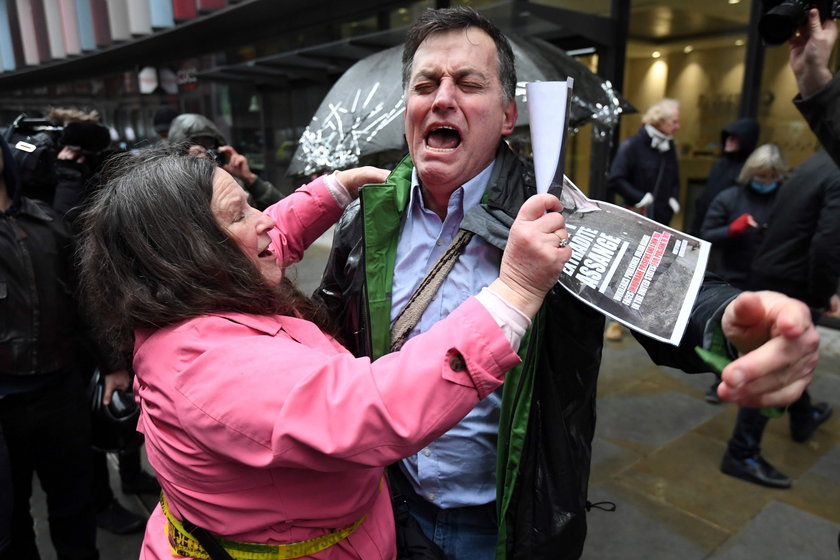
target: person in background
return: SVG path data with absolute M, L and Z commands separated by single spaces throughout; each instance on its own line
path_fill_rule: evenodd
M 2 560 L 35 560 L 39 558 L 30 506 L 33 478 L 36 473 L 46 495 L 50 537 L 58 558 L 78 560 L 97 560 L 96 523 L 92 489 L 90 413 L 85 389 L 88 380 L 77 362 L 78 352 L 85 344 L 81 334 L 85 331 L 78 314 L 74 295 L 73 252 L 73 234 L 61 217 L 45 203 L 22 196 L 11 153 L 5 140 L 0 139 L 0 272 L 0 318 L 0 424 L 8 452 L 13 492 L 11 543 L 0 554 Z
M 171 146 L 186 146 L 191 154 L 208 153 L 220 167 L 236 178 L 250 195 L 252 203 L 257 209 L 263 209 L 280 200 L 283 196 L 282 192 L 267 181 L 260 178 L 251 170 L 246 156 L 238 153 L 232 146 L 228 145 L 223 135 L 212 121 L 203 115 L 192 113 L 185 113 L 174 118 L 169 128 L 168 141 Z
M 380 357 L 391 349 L 392 325 L 403 325 L 402 313 L 422 279 L 444 253 L 461 251 L 436 293 L 422 312 L 408 337 L 432 331 L 472 294 L 479 293 L 497 274 L 511 219 L 535 189 L 530 171 L 503 141 L 516 122 L 516 77 L 511 46 L 498 28 L 471 7 L 426 10 L 409 28 L 403 52 L 403 84 L 406 98 L 405 129 L 409 154 L 390 174 L 387 182 L 362 188 L 360 201 L 349 205 L 337 227 L 328 263 L 316 295 L 340 324 L 342 339 L 357 356 Z M 597 387 L 605 317 L 558 286 L 549 292 L 541 314 L 540 335 L 532 334 L 519 353 L 526 358 L 518 374 L 520 382 L 488 395 L 459 424 L 391 470 L 412 515 L 451 560 L 482 559 L 535 554 L 533 520 L 551 536 L 548 552 L 570 558 L 581 555 L 586 529 L 587 495 Z M 744 354 L 724 370 L 721 397 L 746 403 L 769 402 L 751 391 L 771 388 L 771 379 L 753 384 L 766 375 L 797 381 L 786 389 L 788 403 L 802 393 L 815 364 L 818 339 L 805 305 L 775 293 L 739 293 L 721 282 L 708 280 L 701 291 L 680 348 L 638 337 L 654 361 L 696 372 L 711 370 L 694 352 L 718 327 Z M 550 456 L 559 448 L 569 459 L 557 466 L 565 473 L 538 471 L 529 462 L 512 467 L 520 456 L 513 447 L 529 436 L 531 418 L 511 415 L 509 404 L 529 381 L 538 384 L 548 378 L 564 385 L 560 400 L 541 400 L 545 392 L 534 389 L 522 406 L 563 412 L 550 437 L 533 443 Z M 562 488 L 560 499 L 546 490 L 537 496 L 526 480 L 538 476 L 551 488 Z M 783 326 L 786 335 L 769 342 L 770 325 Z M 745 372 L 754 382 L 742 384 Z
M 810 9 L 807 21 L 790 40 L 790 65 L 796 78 L 799 93 L 794 99 L 794 103 L 818 138 L 823 148 L 836 164 L 840 165 L 840 103 L 840 73 L 833 73 L 828 65 L 837 37 L 837 23 L 832 18 L 820 23 L 818 10 Z M 840 533 L 838 533 L 838 546 L 840 549 Z
M 168 138 L 171 122 L 181 113 L 178 109 L 169 105 L 161 105 L 156 110 L 153 117 L 153 129 L 158 135 L 161 141 L 165 142 Z
M 699 236 L 721 251 L 721 262 L 714 271 L 722 276 L 724 280 L 741 289 L 748 289 L 748 281 L 753 258 L 757 253 L 772 208 L 783 181 L 788 175 L 788 166 L 778 146 L 774 144 L 765 144 L 754 150 L 744 164 L 735 184 L 721 191 L 712 201 L 699 231 Z
M 656 221 L 668 226 L 672 218 L 679 210 L 680 189 L 677 157 L 673 136 L 680 129 L 680 116 L 679 105 L 676 100 L 666 98 L 651 106 L 642 118 L 643 125 L 637 133 L 622 142 L 611 165 L 608 181 L 609 188 L 622 197 L 625 204 L 634 208 Z
M 719 273 L 726 281 L 739 288 L 746 289 L 752 260 L 757 250 L 781 181 L 787 176 L 788 167 L 778 146 L 766 144 L 753 151 L 744 164 L 735 182 L 728 188 L 721 191 L 712 201 L 696 235 L 711 242 L 716 258 L 710 260 L 709 269 Z M 705 400 L 711 404 L 720 404 L 717 388 L 721 380 L 716 375 L 705 396 Z
M 840 165 L 840 87 L 840 73 L 834 73 L 828 66 L 837 37 L 837 22 L 831 18 L 821 22 L 818 9 L 810 9 L 807 21 L 790 40 L 790 65 L 794 73 L 799 91 L 793 102 L 816 135 L 822 146 L 835 162 Z
M 779 191 L 760 244 L 751 263 L 751 269 L 748 286 L 752 289 L 774 290 L 803 301 L 810 307 L 815 320 L 823 313 L 838 313 L 840 302 L 836 294 L 840 272 L 840 171 L 824 150 L 820 150 L 797 168 Z M 720 468 L 724 473 L 757 484 L 778 488 L 788 488 L 792 484 L 790 478 L 777 470 L 761 456 L 760 443 L 769 418 L 758 409 L 741 407 Z M 806 442 L 821 424 L 832 415 L 832 407 L 826 402 L 812 403 L 807 389 L 789 408 L 790 433 L 793 441 Z
M 248 557 L 392 560 L 396 555 L 393 511 L 382 467 L 424 447 L 502 383 L 505 372 L 519 362 L 515 348 L 571 253 L 558 199 L 540 194 L 523 203 L 502 259 L 499 277 L 434 329 L 379 360 L 353 357 L 330 333 L 326 314 L 295 289 L 283 272 L 335 221 L 363 184 L 385 180 L 388 172 L 370 167 L 341 171 L 315 180 L 261 213 L 247 204 L 247 192 L 206 157 L 147 154 L 116 171 L 86 213 L 81 268 L 87 307 L 119 349 L 133 348 L 136 394 L 142 406 L 139 428 L 145 435 L 148 455 L 164 491 L 147 527 L 141 558 L 207 558 L 194 536 L 205 534 L 232 553 L 247 551 Z M 108 263 L 109 274 L 101 275 L 102 263 Z
M 98 181 L 98 174 L 104 162 L 114 153 L 109 147 L 111 139 L 109 129 L 101 124 L 98 111 L 84 111 L 74 108 L 52 108 L 47 117 L 63 123 L 64 129 L 59 140 L 60 148 L 56 162 L 56 178 L 55 195 L 51 205 L 72 224 Z
M 611 166 L 608 178 L 608 187 L 621 196 L 625 205 L 664 225 L 669 225 L 673 215 L 679 212 L 680 191 L 678 161 L 673 136 L 680 128 L 679 104 L 676 100 L 665 98 L 650 107 L 642 118 L 643 125 L 638 132 L 621 143 Z M 611 341 L 621 341 L 625 332 L 620 323 L 611 321 L 605 332 L 605 337 Z
M 705 217 L 712 200 L 723 190 L 732 186 L 736 183 L 742 167 L 747 158 L 756 147 L 759 135 L 759 124 L 755 119 L 744 118 L 734 121 L 721 131 L 721 138 L 722 154 L 715 162 L 712 167 L 702 193 L 695 202 L 695 215 L 689 231 L 693 236 L 698 236 Z
M 110 135 L 108 128 L 101 125 L 98 111 L 84 111 L 74 108 L 51 108 L 47 118 L 64 123 L 64 128 L 60 140 L 61 148 L 57 157 L 55 194 L 52 205 L 69 223 L 74 233 L 78 233 L 78 217 L 99 185 L 101 171 L 105 162 L 116 153 L 109 149 Z M 97 527 L 119 535 L 142 531 L 147 519 L 125 507 L 115 495 L 111 487 L 106 453 L 96 449 L 91 449 L 93 469 L 93 487 Z M 142 469 L 140 447 L 133 447 L 117 454 L 121 487 L 125 493 L 158 495 L 160 489 L 154 477 Z M 110 355 L 106 361 L 116 369 L 107 369 L 106 382 L 110 388 L 126 388 L 130 386 L 130 373 L 126 364 L 109 350 L 103 350 Z M 78 366 L 85 371 L 89 380 L 98 365 L 98 357 L 89 352 L 79 355 Z M 102 422 L 96 417 L 93 422 Z
M 10 465 L 9 456 L 2 430 L 2 425 L 0 425 L 0 553 L 10 545 L 12 538 L 13 494 L 13 488 Z M 0 400 L 4 396 L 0 395 Z

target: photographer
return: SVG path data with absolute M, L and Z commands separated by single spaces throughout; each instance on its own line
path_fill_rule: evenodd
M 104 164 L 116 151 L 109 149 L 111 139 L 109 129 L 100 123 L 98 111 L 83 111 L 73 108 L 52 108 L 48 114 L 50 120 L 63 124 L 63 130 L 58 141 L 59 150 L 55 164 L 55 189 L 52 207 L 65 218 L 76 235 L 78 217 L 100 184 L 100 175 Z M 112 490 L 106 455 L 101 449 L 91 449 L 93 503 L 95 510 L 97 527 L 119 535 L 140 531 L 145 527 L 146 518 L 123 506 Z M 124 494 L 141 494 L 156 495 L 160 491 L 156 479 L 143 470 L 140 449 L 138 440 L 137 445 L 127 446 L 117 454 L 121 487 Z M 130 385 L 130 374 L 125 364 L 116 356 L 108 356 L 107 364 L 102 363 L 102 358 L 80 349 L 77 361 L 88 379 L 98 365 L 105 371 L 106 397 L 102 404 L 109 402 L 114 389 L 127 389 Z M 101 429 L 102 418 L 94 418 L 94 433 Z
M 60 150 L 57 155 L 56 168 L 56 182 L 52 206 L 73 224 L 96 181 L 96 177 L 103 163 L 113 153 L 107 150 L 110 143 L 110 133 L 106 127 L 94 121 L 73 121 L 65 124 L 60 140 Z
M 840 75 L 833 75 L 828 65 L 837 36 L 837 24 L 832 18 L 821 21 L 818 9 L 810 9 L 807 21 L 790 40 L 790 64 L 796 78 L 799 94 L 792 100 L 810 126 L 829 155 L 840 165 L 840 104 L 837 100 L 840 96 Z
M 189 145 L 189 151 L 194 154 L 205 152 L 212 157 L 221 168 L 229 173 L 239 181 L 250 196 L 252 206 L 262 210 L 283 198 L 282 192 L 267 181 L 260 179 L 250 168 L 246 156 L 238 153 L 232 146 L 228 145 L 223 135 L 212 121 L 202 115 L 193 113 L 187 113 L 177 116 L 171 123 L 168 135 L 170 145 Z

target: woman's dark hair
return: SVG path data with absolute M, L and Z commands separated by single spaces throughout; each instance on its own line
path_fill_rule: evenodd
M 480 29 L 489 35 L 496 45 L 498 62 L 498 73 L 504 102 L 506 103 L 515 98 L 516 76 L 513 51 L 507 38 L 492 22 L 471 8 L 461 6 L 450 8 L 435 9 L 427 8 L 409 28 L 407 34 L 402 53 L 402 83 L 404 89 L 408 86 L 411 76 L 414 55 L 423 41 L 431 35 L 448 31 L 473 27 Z
M 148 150 L 138 156 L 127 154 L 114 160 L 105 172 L 105 182 L 83 213 L 83 230 L 79 251 L 82 298 L 89 318 L 119 350 L 131 351 L 134 328 L 159 328 L 209 313 L 222 312 L 296 315 L 324 325 L 313 304 L 286 280 L 276 287 L 268 286 L 259 270 L 217 223 L 211 211 L 212 182 L 217 166 L 207 158 L 172 154 L 168 151 Z

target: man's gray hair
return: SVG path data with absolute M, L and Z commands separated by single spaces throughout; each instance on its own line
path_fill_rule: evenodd
M 456 7 L 440 9 L 427 8 L 409 28 L 405 42 L 402 57 L 402 82 L 404 90 L 408 85 L 411 75 L 414 55 L 422 42 L 431 35 L 452 30 L 465 29 L 472 27 L 480 29 L 489 35 L 496 45 L 498 58 L 498 73 L 504 102 L 506 103 L 515 98 L 516 78 L 513 52 L 509 41 L 499 29 L 491 22 L 472 8 L 464 7 Z

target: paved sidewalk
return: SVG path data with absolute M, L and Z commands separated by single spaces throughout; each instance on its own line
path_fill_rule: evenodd
M 737 405 L 710 405 L 702 399 L 713 378 L 711 374 L 690 375 L 668 368 L 653 366 L 635 339 L 628 335 L 621 343 L 606 342 L 599 386 L 598 416 L 589 501 L 612 501 L 618 506 L 613 514 L 595 509 L 588 516 L 590 528 L 584 559 L 657 559 L 820 560 L 840 557 L 837 543 L 840 519 L 840 411 L 821 427 L 809 442 L 799 444 L 790 440 L 787 417 L 770 421 L 762 443 L 763 456 L 794 481 L 790 490 L 772 490 L 721 474 L 718 467 L 734 424 Z M 822 341 L 820 362 L 810 392 L 815 401 L 827 401 L 840 410 L 840 332 L 820 327 Z

